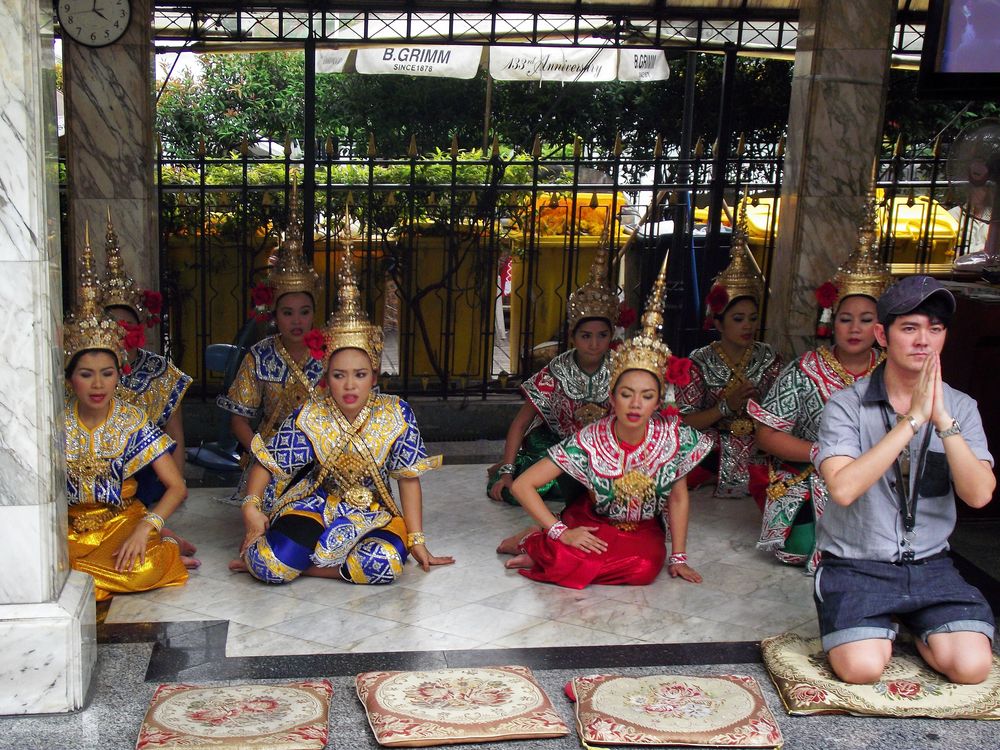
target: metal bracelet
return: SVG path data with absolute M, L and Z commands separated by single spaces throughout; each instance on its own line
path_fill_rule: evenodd
M 248 504 L 252 504 L 258 511 L 263 511 L 263 499 L 258 495 L 251 494 L 244 497 L 241 503 L 241 508 L 245 508 Z
M 725 399 L 721 399 L 717 404 L 717 407 L 722 417 L 729 417 L 733 416 L 733 410 L 729 406 Z
M 151 511 L 143 516 L 142 520 L 148 523 L 153 527 L 155 531 L 160 532 L 165 524 L 165 520 L 159 515 Z
M 688 564 L 688 557 L 686 553 L 675 553 L 670 555 L 668 565 L 683 564 Z
M 498 468 L 496 472 L 498 476 L 507 475 L 513 475 L 517 469 L 513 463 L 502 463 Z
M 426 537 L 424 532 L 420 531 L 416 532 L 411 532 L 407 534 L 407 546 L 412 547 L 418 545 L 422 545 L 426 544 Z
M 550 526 L 546 532 L 548 538 L 554 541 L 559 539 L 568 529 L 567 525 L 561 521 L 558 521 L 551 526 Z

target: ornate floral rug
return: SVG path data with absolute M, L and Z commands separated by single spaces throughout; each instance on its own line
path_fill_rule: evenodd
M 518 739 L 539 739 L 566 736 L 570 731 L 554 710 L 549 698 L 535 680 L 529 668 L 517 666 L 459 668 L 409 672 L 374 672 L 359 674 L 356 679 L 357 692 L 377 741 L 382 745 L 410 747 Z
M 782 734 L 762 695 L 758 684 L 752 677 L 731 675 L 693 677 L 676 675 L 661 675 L 638 677 L 596 675 L 574 678 L 567 687 L 567 694 L 576 700 L 575 708 L 578 732 L 584 747 L 591 748 L 606 745 L 646 746 L 777 747 L 783 743 Z
M 142 724 L 136 746 L 138 750 L 183 748 L 187 750 L 217 749 L 222 750 L 322 750 L 327 743 L 329 703 L 333 691 L 329 680 L 314 680 L 283 684 L 265 684 L 222 686 L 200 686 L 185 684 L 162 684 L 157 688 Z
M 893 656 L 880 681 L 872 685 L 855 685 L 842 682 L 831 671 L 819 639 L 806 640 L 792 632 L 765 639 L 761 644 L 764 662 L 788 712 L 794 715 L 845 713 L 862 716 L 921 717 L 948 719 L 1000 719 L 1000 660 L 994 654 L 994 665 L 987 680 L 979 685 L 961 685 L 949 682 L 926 665 L 910 642 L 901 638 L 894 644 Z

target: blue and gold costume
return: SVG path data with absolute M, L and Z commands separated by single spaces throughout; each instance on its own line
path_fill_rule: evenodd
M 142 409 L 158 428 L 163 429 L 178 407 L 193 379 L 183 372 L 163 356 L 144 349 L 138 349 L 135 359 L 130 362 L 131 372 L 127 374 L 122 373 L 119 385 L 118 397 Z
M 291 581 L 312 565 L 338 569 L 345 580 L 363 585 L 392 583 L 400 574 L 408 553 L 405 541 L 407 534 L 401 511 L 390 490 L 389 479 L 413 478 L 441 465 L 441 456 L 428 456 L 410 406 L 398 397 L 372 393 L 359 415 L 350 424 L 330 397 L 314 397 L 284 421 L 270 440 L 255 435 L 251 451 L 258 462 L 272 473 L 277 494 L 268 512 L 269 530 L 248 548 L 243 558 L 252 576 L 271 584 Z
M 121 374 L 116 396 L 120 399 L 140 408 L 157 427 L 164 429 L 181 402 L 192 381 L 191 377 L 184 373 L 166 358 L 158 354 L 138 348 L 135 358 L 130 362 L 131 372 Z M 138 486 L 137 495 L 147 507 L 159 501 L 165 489 L 151 468 L 147 467 L 137 475 Z
M 174 442 L 151 422 L 141 410 L 116 398 L 112 400 L 107 419 L 91 431 L 79 419 L 76 398 L 70 397 L 65 415 L 65 428 L 69 517 L 69 553 L 71 567 L 94 576 L 97 601 L 105 600 L 115 593 L 127 593 L 183 584 L 188 578 L 176 543 L 151 530 L 144 561 L 128 571 L 115 570 L 114 554 L 131 535 L 146 513 L 142 503 L 135 502 L 136 482 L 131 477 L 174 448 Z
M 265 442 L 271 439 L 285 420 L 308 400 L 323 374 L 323 364 L 310 356 L 300 368 L 281 344 L 278 336 L 269 336 L 254 345 L 245 357 L 227 394 L 218 396 L 217 404 L 223 409 L 252 421 L 260 419 L 257 431 Z M 234 497 L 242 497 L 245 493 L 246 481 L 252 461 L 247 463 Z M 265 510 L 271 506 L 276 491 L 272 482 L 264 493 Z

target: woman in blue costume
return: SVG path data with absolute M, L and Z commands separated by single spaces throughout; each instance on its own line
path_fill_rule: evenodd
M 507 431 L 502 461 L 488 469 L 487 493 L 492 500 L 518 504 L 511 492 L 512 480 L 546 455 L 549 448 L 589 424 L 605 416 L 610 408 L 608 353 L 619 312 L 617 296 L 607 282 L 608 270 L 608 247 L 602 241 L 591 267 L 589 281 L 572 294 L 568 302 L 568 324 L 572 348 L 554 358 L 541 370 L 521 385 L 521 392 L 526 399 Z M 547 500 L 570 500 L 580 493 L 582 486 L 569 475 L 563 474 L 537 491 Z
M 389 584 L 398 578 L 409 554 L 425 569 L 454 562 L 452 557 L 436 557 L 427 550 L 423 526 L 420 475 L 441 465 L 441 456 L 428 457 L 410 406 L 396 396 L 374 393 L 383 344 L 382 328 L 371 324 L 363 312 L 347 249 L 341 282 L 340 305 L 320 337 L 309 337 L 315 357 L 326 365 L 325 394 L 315 395 L 287 418 L 269 440 L 258 434 L 251 442 L 255 462 L 249 475 L 243 513 L 246 530 L 240 558 L 229 565 L 233 571 L 246 571 L 265 583 L 286 583 L 301 575 L 342 579 L 357 584 Z M 265 508 L 261 494 L 274 478 L 281 489 L 270 508 Z M 400 501 L 394 499 L 388 480 L 398 481 Z
M 173 440 L 175 447 L 171 456 L 182 477 L 184 472 L 185 446 L 181 402 L 192 381 L 191 377 L 184 373 L 165 357 L 144 348 L 146 341 L 145 331 L 159 322 L 161 299 L 158 293 L 140 289 L 126 270 L 109 212 L 105 249 L 106 269 L 102 282 L 102 303 L 105 311 L 124 329 L 127 365 L 120 376 L 116 396 L 141 409 L 151 421 Z M 138 498 L 148 507 L 158 503 L 166 489 L 151 466 L 147 467 L 136 474 Z M 165 538 L 173 538 L 179 545 L 185 567 L 198 568 L 201 563 L 193 557 L 196 547 L 171 529 L 165 528 L 160 533 Z
M 310 398 L 323 375 L 323 364 L 312 356 L 305 339 L 313 327 L 317 299 L 321 290 L 319 277 L 304 257 L 302 227 L 295 190 L 293 185 L 290 223 L 274 264 L 261 290 L 264 300 L 269 299 L 277 333 L 256 343 L 243 360 L 228 392 L 217 399 L 217 405 L 230 413 L 231 430 L 244 451 L 244 472 L 232 499 L 238 502 L 246 493 L 246 485 L 252 463 L 250 452 L 255 430 L 266 441 L 273 437 L 286 418 Z M 270 507 L 277 487 L 270 484 L 263 492 L 265 507 Z
M 64 338 L 64 363 L 68 395 L 64 420 L 68 513 L 68 549 L 70 566 L 94 577 L 96 600 L 103 601 L 118 593 L 127 593 L 183 584 L 189 578 L 175 539 L 160 536 L 164 522 L 186 497 L 186 486 L 170 455 L 174 442 L 149 420 L 143 411 L 115 396 L 121 370 L 126 363 L 121 327 L 101 309 L 100 290 L 93 273 L 92 256 L 88 241 L 83 252 L 80 305 L 66 320 Z M 165 488 L 161 497 L 148 512 L 141 502 L 135 502 L 137 489 L 136 474 L 147 467 L 154 471 Z

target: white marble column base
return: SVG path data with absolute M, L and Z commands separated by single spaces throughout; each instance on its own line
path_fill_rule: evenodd
M 87 698 L 97 656 L 96 635 L 96 612 L 93 577 L 77 571 L 70 571 L 57 601 L 40 603 L 0 605 L 0 643 L 5 644 L 0 654 L 0 715 L 64 713 L 82 709 Z

